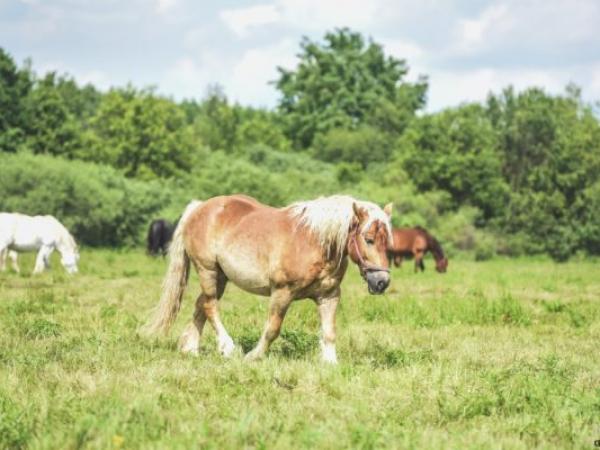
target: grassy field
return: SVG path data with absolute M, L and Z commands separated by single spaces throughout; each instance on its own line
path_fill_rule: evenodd
M 430 260 L 426 274 L 413 275 L 411 264 L 393 272 L 393 282 L 386 296 L 371 297 L 353 266 L 343 284 L 342 306 L 338 316 L 338 367 L 323 366 L 319 360 L 317 336 L 318 324 L 315 306 L 307 301 L 293 304 L 284 324 L 284 332 L 265 361 L 249 364 L 238 358 L 223 360 L 216 352 L 213 331 L 207 326 L 201 357 L 183 356 L 176 351 L 176 338 L 190 317 L 197 284 L 194 275 L 172 338 L 153 342 L 139 338 L 135 332 L 157 300 L 166 262 L 148 258 L 139 251 L 83 251 L 79 275 L 67 278 L 55 257 L 51 272 L 32 278 L 33 256 L 21 259 L 25 275 L 0 274 L 0 446 L 8 448 L 384 448 L 591 448 L 600 435 L 600 264 L 588 261 L 559 265 L 543 260 L 499 260 L 482 263 L 454 260 L 445 276 L 433 272 Z M 266 301 L 229 286 L 222 302 L 223 320 L 234 340 L 247 351 L 257 339 L 266 315 Z

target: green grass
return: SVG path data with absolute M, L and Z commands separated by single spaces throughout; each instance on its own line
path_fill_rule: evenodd
M 543 260 L 498 260 L 482 263 L 453 260 L 446 276 L 433 272 L 430 260 L 426 274 L 413 275 L 410 265 L 395 271 L 387 296 L 370 296 L 355 267 L 351 267 L 342 288 L 342 305 L 338 315 L 338 367 L 323 366 L 319 361 L 317 313 L 311 301 L 298 302 L 289 310 L 282 335 L 265 361 L 249 364 L 238 358 L 223 360 L 216 352 L 213 332 L 207 326 L 202 353 L 197 359 L 176 352 L 176 338 L 190 318 L 198 281 L 193 276 L 172 338 L 155 341 L 140 339 L 135 332 L 157 300 L 166 262 L 133 251 L 83 251 L 79 276 L 67 277 L 54 256 L 52 271 L 36 277 L 6 273 L 0 276 L 0 447 L 11 448 L 418 448 L 593 448 L 593 441 L 600 438 L 600 266 L 590 260 L 559 265 Z M 222 302 L 222 319 L 236 343 L 248 351 L 257 340 L 266 316 L 266 301 L 229 286 Z M 33 267 L 32 255 L 21 260 L 24 273 Z

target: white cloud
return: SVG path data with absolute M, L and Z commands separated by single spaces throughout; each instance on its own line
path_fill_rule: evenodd
M 457 105 L 462 102 L 483 101 L 490 92 L 499 93 L 504 88 L 511 84 L 517 91 L 534 86 L 542 87 L 553 93 L 562 92 L 567 83 L 571 81 L 567 73 L 557 70 L 549 70 L 527 69 L 523 70 L 513 69 L 506 70 L 490 68 L 483 68 L 470 71 L 443 71 L 433 72 L 430 77 L 428 111 L 435 111 L 451 105 Z
M 35 69 L 38 74 L 42 76 L 49 72 L 54 72 L 60 75 L 66 75 L 74 78 L 77 83 L 82 86 L 87 84 L 91 84 L 97 88 L 103 90 L 107 90 L 111 85 L 110 77 L 104 71 L 98 70 L 74 70 L 65 63 L 61 61 L 47 61 L 36 64 Z
M 252 48 L 245 51 L 239 58 L 226 60 L 216 53 L 204 52 L 197 57 L 187 56 L 179 59 L 166 73 L 161 83 L 161 92 L 172 93 L 177 98 L 200 98 L 205 94 L 208 86 L 212 84 L 218 84 L 222 86 L 227 97 L 233 101 L 258 106 L 274 107 L 276 103 L 277 93 L 274 87 L 269 82 L 277 78 L 277 66 L 291 68 L 296 62 L 295 55 L 296 41 L 289 39 L 285 39 L 277 43 L 267 46 Z
M 271 4 L 263 4 L 244 8 L 223 10 L 219 13 L 220 17 L 231 30 L 237 35 L 241 37 L 245 37 L 250 29 L 261 26 L 274 23 L 279 21 L 281 17 L 275 5 Z
M 386 53 L 406 60 L 410 68 L 409 81 L 422 72 L 430 77 L 429 103 L 432 110 L 466 101 L 485 99 L 489 90 L 497 92 L 508 84 L 521 88 L 533 84 L 545 86 L 550 92 L 561 91 L 570 80 L 582 87 L 584 100 L 600 99 L 600 32 L 600 0 L 492 0 L 486 1 L 394 0 L 232 0 L 225 3 L 184 0 L 51 0 L 15 0 L 7 3 L 6 13 L 0 17 L 0 42 L 19 61 L 32 56 L 36 72 L 42 73 L 53 68 L 71 74 L 80 82 L 91 82 L 105 88 L 111 83 L 158 84 L 160 92 L 180 98 L 186 96 L 202 97 L 210 83 L 220 83 L 228 96 L 245 104 L 274 105 L 277 92 L 267 82 L 277 77 L 275 65 L 294 65 L 302 35 L 319 41 L 325 32 L 336 27 L 348 26 L 383 44 Z M 143 58 L 140 54 L 143 48 L 152 49 L 152 58 Z M 52 67 L 43 61 L 61 61 Z
M 240 60 L 233 69 L 232 77 L 229 81 L 226 92 L 230 92 L 233 100 L 237 100 L 243 104 L 250 104 L 264 106 L 275 106 L 277 94 L 274 86 L 268 83 L 275 80 L 278 74 L 276 67 L 292 68 L 297 62 L 295 56 L 296 42 L 290 39 L 286 39 L 278 43 L 269 46 L 250 49 L 245 52 Z
M 346 26 L 362 30 L 374 25 L 379 18 L 377 13 L 380 9 L 380 2 L 375 0 L 370 1 L 358 0 L 277 0 L 276 4 L 283 18 L 286 23 L 299 29 L 323 32 L 329 28 Z
M 110 77 L 104 72 L 99 70 L 90 70 L 75 76 L 76 79 L 81 85 L 92 84 L 93 86 L 102 90 L 106 90 L 111 87 Z
M 203 96 L 207 88 L 211 84 L 218 83 L 222 84 L 222 75 L 226 72 L 222 62 L 214 54 L 204 53 L 198 60 L 188 56 L 178 59 L 174 66 L 167 70 L 163 80 L 160 85 L 162 92 L 172 94 L 178 98 L 199 98 Z
M 455 48 L 460 52 L 464 52 L 468 53 L 479 49 L 489 42 L 492 33 L 496 35 L 508 33 L 513 25 L 513 20 L 509 13 L 509 8 L 504 4 L 492 6 L 486 9 L 475 19 L 461 19 L 458 24 L 458 41 Z
M 383 39 L 378 41 L 383 45 L 385 53 L 392 55 L 397 58 L 405 59 L 409 62 L 411 62 L 422 59 L 425 55 L 425 50 L 417 44 L 413 42 L 402 39 Z
M 276 0 L 271 3 L 239 8 L 222 10 L 219 15 L 226 25 L 237 35 L 241 37 L 247 36 L 251 30 L 262 26 L 280 23 L 297 30 L 314 31 L 322 32 L 335 27 L 349 27 L 363 30 L 376 24 L 384 1 L 374 0 L 366 2 L 362 0 Z
M 175 6 L 177 2 L 177 0 L 157 0 L 155 9 L 158 14 L 165 14 Z

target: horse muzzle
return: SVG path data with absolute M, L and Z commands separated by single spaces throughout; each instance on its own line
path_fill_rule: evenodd
M 366 272 L 365 277 L 368 286 L 368 290 L 370 294 L 375 295 L 383 294 L 385 290 L 386 290 L 390 283 L 390 275 L 388 271 L 382 270 L 372 270 Z

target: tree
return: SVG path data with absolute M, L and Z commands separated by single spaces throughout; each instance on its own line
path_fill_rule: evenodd
M 80 125 L 72 114 L 68 111 L 67 103 L 56 87 L 56 74 L 52 72 L 35 82 L 27 97 L 23 100 L 23 111 L 27 121 L 24 125 L 26 133 L 26 146 L 36 154 L 51 154 L 74 158 L 81 146 Z
M 337 128 L 329 130 L 326 134 L 320 134 L 316 136 L 314 144 L 314 156 L 319 159 L 330 162 L 337 162 L 356 163 L 365 170 L 370 163 L 383 162 L 388 158 L 391 152 L 392 146 L 391 139 L 385 134 L 373 127 L 365 125 L 353 130 L 349 130 Z
M 500 225 L 507 234 L 525 233 L 529 238 L 529 249 L 548 252 L 558 260 L 565 259 L 584 242 L 589 250 L 597 248 L 597 231 L 585 218 L 591 219 L 594 215 L 589 208 L 597 202 L 597 189 L 591 189 L 600 179 L 600 124 L 589 107 L 581 101 L 578 88 L 569 85 L 565 95 L 552 96 L 537 88 L 530 88 L 516 95 L 510 87 L 499 96 L 490 96 L 487 105 L 488 114 L 498 135 L 499 149 L 503 162 L 503 173 L 511 188 L 510 201 L 500 220 Z
M 197 144 L 183 111 L 170 100 L 155 96 L 150 90 L 138 91 L 132 88 L 111 91 L 104 95 L 95 116 L 90 120 L 92 133 L 88 137 L 91 150 L 81 157 L 89 160 L 106 163 L 123 170 L 127 176 L 144 178 L 165 177 L 176 175 L 180 171 L 190 170 Z
M 279 110 L 285 117 L 288 134 L 298 148 L 310 148 L 316 133 L 325 133 L 334 128 L 354 129 L 362 125 L 371 125 L 389 132 L 401 132 L 416 110 L 424 106 L 427 84 L 424 78 L 413 84 L 402 81 L 409 70 L 405 61 L 385 55 L 382 46 L 370 40 L 368 42 L 359 34 L 344 28 L 326 34 L 323 44 L 303 38 L 298 66 L 293 70 L 279 69 L 279 79 L 274 83 L 280 92 Z
M 499 215 L 506 204 L 508 190 L 501 173 L 502 161 L 497 151 L 496 136 L 490 122 L 485 116 L 485 110 L 479 105 L 471 104 L 425 116 L 413 121 L 399 142 L 398 157 L 403 161 L 402 165 L 420 191 L 442 190 L 451 194 L 455 208 L 466 204 L 478 207 L 482 212 L 484 221 Z
M 29 91 L 32 83 L 31 74 L 28 68 L 18 69 L 11 56 L 0 47 L 0 151 L 10 151 L 14 152 L 22 141 L 24 134 L 23 130 L 25 121 L 23 110 L 23 102 Z
M 213 150 L 223 150 L 227 152 L 232 152 L 235 148 L 239 122 L 239 111 L 234 107 L 230 105 L 220 86 L 216 85 L 209 88 L 206 98 L 202 102 L 199 113 L 196 117 L 194 125 L 196 131 L 206 145 Z M 186 107 L 186 111 L 190 111 L 190 107 Z

